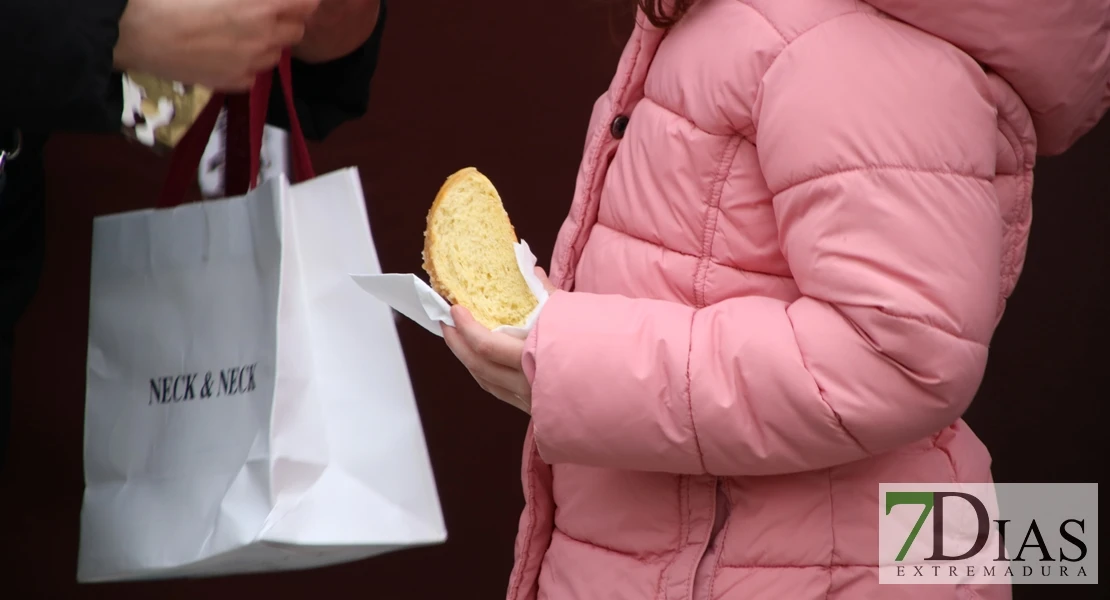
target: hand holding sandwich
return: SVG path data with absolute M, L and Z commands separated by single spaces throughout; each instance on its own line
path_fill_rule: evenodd
M 452 305 L 451 312 L 454 327 L 444 326 L 443 333 L 448 346 L 483 389 L 501 400 L 531 414 L 531 386 L 522 364 L 526 341 L 496 330 L 501 326 L 523 328 L 541 304 L 521 271 L 514 246 L 518 238 L 497 190 L 489 179 L 475 168 L 467 167 L 451 175 L 442 186 L 428 214 L 423 257 L 432 288 Z M 555 290 L 542 269 L 535 267 L 535 274 L 550 296 Z
M 456 304 L 450 311 L 456 327 L 443 326 L 443 333 L 448 346 L 483 390 L 512 406 L 531 415 L 531 385 L 523 370 L 522 359 L 525 347 L 524 340 L 502 333 L 492 331 L 475 319 L 468 310 Z M 556 290 L 541 268 L 537 267 L 536 274 L 550 294 Z

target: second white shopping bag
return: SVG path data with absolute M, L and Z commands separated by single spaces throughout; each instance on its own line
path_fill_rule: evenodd
M 281 177 L 238 197 L 97 218 L 94 225 L 85 432 L 85 485 L 77 579 L 86 582 L 206 576 L 309 568 L 357 560 L 398 549 L 444 542 L 446 531 L 421 425 L 391 310 L 367 298 L 347 273 L 380 271 L 355 168 L 313 178 L 300 129 L 294 120 L 291 135 L 296 186 Z M 197 166 L 177 157 L 167 190 L 192 176 Z M 252 152 L 260 146 L 258 105 L 253 99 L 250 123 Z M 178 153 L 202 150 L 208 132 L 198 132 L 199 146 L 183 141 Z M 280 70 L 288 107 L 292 107 L 287 60 Z M 210 109 L 194 126 L 211 130 L 216 114 Z M 252 99 L 268 92 L 269 81 L 252 91 Z

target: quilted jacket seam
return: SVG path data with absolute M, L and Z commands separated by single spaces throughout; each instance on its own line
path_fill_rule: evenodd
M 989 348 L 986 343 L 971 339 L 967 337 L 934 324 L 919 316 L 893 312 L 890 308 L 886 307 L 854 305 L 859 308 L 865 308 L 875 310 L 884 315 L 893 318 L 920 324 L 932 330 L 946 335 L 960 342 L 966 343 L 984 349 Z M 853 321 L 842 313 L 843 318 Z M 840 306 L 849 306 L 843 304 Z
M 710 188 L 710 195 L 706 203 L 706 216 L 703 224 L 701 249 L 698 258 L 698 264 L 695 273 L 693 295 L 696 307 L 701 308 L 706 306 L 705 291 L 707 274 L 712 254 L 712 246 L 716 236 L 718 222 L 720 215 L 720 204 L 723 194 L 724 184 L 728 175 L 735 163 L 742 137 L 734 135 L 725 148 L 718 162 Z
M 655 247 L 687 258 L 698 259 L 699 255 L 676 249 L 659 242 L 649 240 L 627 231 L 599 221 L 596 225 L 603 228 L 641 243 Z M 710 256 L 709 260 L 710 264 L 732 270 L 742 274 L 752 275 L 771 278 L 784 281 L 793 281 L 793 277 L 774 273 L 741 267 L 724 263 Z
M 716 226 L 720 213 L 720 204 L 727 175 L 735 162 L 742 137 L 734 136 L 730 140 L 719 160 L 710 189 L 702 235 L 702 245 L 699 256 L 693 284 L 693 296 L 695 304 L 698 308 L 705 307 L 705 286 L 713 241 L 716 236 Z M 686 398 L 693 435 L 700 466 L 703 473 L 709 472 L 697 428 L 692 391 L 692 363 L 697 311 L 691 315 L 689 327 L 686 372 Z
M 963 584 L 958 584 L 956 587 L 957 590 L 961 592 L 964 597 L 964 600 L 978 600 L 982 597 L 971 586 Z
M 993 181 L 995 176 L 952 168 L 937 168 L 917 167 L 899 164 L 884 164 L 876 163 L 822 171 L 788 183 L 780 189 L 771 191 L 775 195 L 782 194 L 803 185 L 824 179 L 849 173 L 866 172 L 889 171 L 938 176 L 948 176 L 957 178 L 970 179 L 988 183 Z
M 803 367 L 810 376 L 818 390 L 818 395 L 834 416 L 842 431 L 869 457 L 875 456 L 851 431 L 845 424 L 841 416 L 828 399 L 826 391 L 817 380 L 806 359 L 805 353 L 797 336 L 797 332 L 788 312 L 786 315 L 791 327 L 791 331 L 795 341 Z M 932 330 L 946 334 L 959 341 L 981 347 L 985 349 L 986 345 L 973 340 L 969 340 L 958 335 L 940 328 L 919 318 L 895 314 L 885 309 L 876 307 L 863 307 L 878 311 L 882 314 L 898 319 L 903 319 L 924 325 Z M 854 321 L 841 311 L 836 304 L 830 303 L 847 322 L 855 326 Z
M 1033 167 L 1016 125 L 1006 115 L 1000 114 L 998 124 L 999 130 L 1015 155 L 1016 166 L 1013 173 L 999 173 L 1000 176 L 1014 177 L 1017 181 L 1017 192 L 1014 204 L 1009 214 L 1004 217 L 1005 229 L 1005 243 L 1001 273 L 1005 285 L 1011 289 L 1001 291 L 1000 310 L 1008 296 L 1012 293 L 1020 274 L 1021 260 L 1017 257 L 1023 236 L 1017 234 L 1021 224 L 1025 222 L 1032 205 L 1028 200 L 1032 183 Z
M 818 395 L 822 401 L 835 418 L 839 427 L 866 456 L 873 456 L 873 453 L 865 446 L 861 442 L 847 427 L 844 422 L 842 417 L 827 398 L 827 393 L 815 376 L 809 365 L 797 336 L 796 330 L 788 312 L 787 311 L 786 315 L 795 344 L 798 349 L 800 359 L 803 367 L 810 377 L 818 391 Z
M 645 89 L 645 94 L 643 100 L 657 107 L 672 116 L 682 121 L 699 132 L 707 136 L 714 138 L 731 138 L 739 136 L 744 140 L 754 144 L 754 141 L 750 139 L 745 133 L 746 127 L 744 131 L 714 132 L 708 130 L 677 109 L 668 105 L 659 99 L 656 98 Z
M 836 554 L 836 530 L 835 507 L 835 497 L 833 489 L 833 484 L 832 469 L 827 469 L 826 472 L 828 481 L 829 503 L 830 549 L 828 566 L 829 568 L 829 581 L 825 596 L 826 600 L 831 596 L 834 582 L 832 566 L 833 567 Z M 840 427 L 844 427 L 843 422 Z
M 590 547 L 606 553 L 633 560 L 644 565 L 656 563 L 664 559 L 669 559 L 672 552 L 668 551 L 634 553 L 623 551 L 591 541 L 570 535 L 561 529 L 555 528 L 554 533 L 564 539 L 574 543 Z
M 933 448 L 942 453 L 946 461 L 946 465 L 949 471 L 949 477 L 950 483 L 958 483 L 957 468 L 955 459 L 952 455 L 947 446 L 941 444 L 940 439 L 942 432 L 938 432 L 933 440 Z
M 665 587 L 664 583 L 667 577 L 667 573 L 673 568 L 679 557 L 684 546 L 688 543 L 686 539 L 687 533 L 687 519 L 683 512 L 684 507 L 689 506 L 688 493 L 688 485 L 687 478 L 679 475 L 676 479 L 677 507 L 679 523 L 679 533 L 676 546 L 671 552 L 671 556 L 659 575 L 656 592 L 656 598 L 663 598 L 665 594 Z M 687 492 L 687 497 L 684 502 L 683 492 Z
M 694 340 L 694 329 L 696 321 L 697 311 L 692 311 L 690 318 L 688 338 L 685 384 L 685 398 L 688 409 L 691 429 L 700 466 L 703 473 L 708 473 L 705 457 L 701 444 L 696 422 L 694 406 L 692 395 L 692 360 Z
M 787 47 L 807 34 L 829 23 L 844 17 L 856 15 L 866 15 L 884 18 L 891 18 L 882 12 L 872 13 L 862 10 L 857 6 L 851 8 L 842 13 L 829 16 L 822 20 L 812 24 L 808 27 L 798 32 L 792 37 L 783 32 L 773 20 L 769 17 L 759 8 L 755 6 L 748 0 L 740 0 L 741 4 L 749 8 L 761 18 L 780 38 L 786 45 L 781 49 L 779 54 L 787 49 Z
M 759 17 L 782 41 L 783 45 L 771 60 L 764 72 L 764 78 L 782 54 L 794 43 L 811 32 L 827 24 L 848 16 L 863 14 L 868 14 L 858 8 L 854 8 L 843 13 L 833 15 L 798 32 L 795 36 L 791 37 L 781 30 L 775 22 L 760 9 L 746 0 L 739 0 L 740 4 L 746 7 Z M 757 126 L 753 115 L 752 124 L 738 132 L 743 138 L 749 140 L 754 146 L 757 135 Z M 653 99 L 652 102 L 688 121 L 700 130 L 711 135 L 723 135 L 710 133 L 701 128 L 684 116 Z M 762 87 L 762 81 L 757 87 L 756 97 L 758 97 Z M 646 89 L 644 98 L 647 98 Z
M 761 100 L 764 88 L 764 83 L 767 75 L 776 65 L 780 57 L 788 51 L 792 45 L 802 38 L 822 27 L 846 17 L 861 15 L 893 20 L 890 16 L 882 12 L 872 13 L 862 10 L 857 6 L 845 12 L 830 16 L 821 21 L 815 23 L 797 33 L 792 39 L 778 29 L 777 25 L 760 10 L 745 0 L 741 0 L 742 4 L 749 7 L 762 18 L 777 32 L 784 42 L 783 46 L 771 59 L 767 67 L 764 71 L 756 88 L 755 97 L 757 101 L 753 106 L 757 105 Z M 755 141 L 758 137 L 758 121 L 753 110 L 753 116 L 750 137 Z
M 780 38 L 784 42 L 788 44 L 790 43 L 790 38 L 780 29 L 776 23 L 772 20 L 760 9 L 756 7 L 746 0 L 740 0 L 740 3 L 750 9 L 764 21 Z

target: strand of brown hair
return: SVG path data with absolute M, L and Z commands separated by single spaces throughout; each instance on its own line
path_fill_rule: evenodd
M 689 8 L 694 0 L 673 0 L 671 10 L 668 12 L 664 5 L 665 0 L 635 0 L 636 4 L 646 17 L 649 22 L 656 27 L 664 29 L 672 26 L 677 23 Z

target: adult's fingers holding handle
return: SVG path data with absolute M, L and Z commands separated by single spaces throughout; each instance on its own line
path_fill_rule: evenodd
M 251 69 L 256 73 L 276 67 L 280 60 L 283 49 L 286 44 L 272 46 L 255 55 L 250 65 Z
M 281 48 L 289 47 L 295 45 L 301 41 L 304 37 L 306 28 L 305 21 L 300 19 L 283 19 L 278 21 L 273 30 L 273 44 Z
M 315 12 L 320 4 L 321 0 L 278 0 L 273 2 L 271 6 L 280 19 L 291 18 L 298 19 L 303 22 Z
M 256 74 L 245 74 L 228 81 L 226 84 L 214 87 L 221 92 L 232 93 L 237 93 L 246 92 L 250 90 L 255 82 L 256 78 Z

